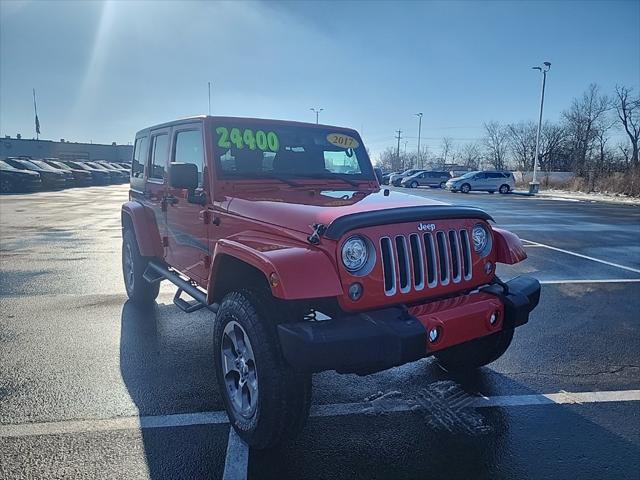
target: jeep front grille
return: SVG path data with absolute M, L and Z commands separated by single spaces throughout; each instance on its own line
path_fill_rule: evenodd
M 425 288 L 431 288 L 472 280 L 472 269 L 471 246 L 467 230 L 457 230 L 439 231 L 432 233 L 401 235 L 393 237 L 382 237 L 380 241 L 381 255 L 385 295 L 391 296 L 397 293 L 407 293 L 412 290 L 419 291 Z

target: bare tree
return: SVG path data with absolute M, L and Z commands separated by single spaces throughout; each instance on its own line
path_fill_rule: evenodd
M 587 164 L 590 159 L 596 137 L 596 125 L 602 118 L 607 116 L 610 106 L 610 102 L 607 96 L 600 93 L 599 87 L 595 84 L 591 84 L 581 98 L 573 100 L 571 107 L 562 114 L 565 122 L 566 131 L 569 139 L 574 171 L 580 175 L 584 175 L 589 169 Z
M 615 106 L 618 117 L 622 125 L 630 140 L 632 149 L 631 158 L 632 167 L 637 167 L 639 163 L 640 120 L 640 96 L 634 98 L 631 95 L 632 89 L 624 86 L 615 86 L 616 97 L 614 101 Z
M 480 161 L 482 156 L 480 148 L 477 143 L 471 142 L 463 145 L 460 149 L 459 154 L 459 158 L 461 162 L 464 166 L 474 170 L 479 168 Z
M 492 167 L 497 170 L 501 170 L 505 168 L 507 152 L 508 152 L 508 132 L 506 128 L 497 122 L 484 123 L 485 135 L 483 141 L 487 154 L 487 158 Z
M 508 134 L 508 144 L 517 169 L 523 171 L 532 171 L 535 156 L 536 136 L 536 124 L 532 121 L 528 122 L 521 122 L 517 124 L 510 124 L 507 126 Z
M 443 137 L 442 139 L 441 148 L 442 166 L 447 163 L 448 158 L 453 149 L 453 139 L 450 137 Z
M 547 121 L 544 122 L 541 132 L 540 154 L 541 156 L 541 169 L 547 172 L 557 169 L 560 165 L 559 157 L 561 153 L 566 136 L 566 132 L 562 125 L 557 124 Z

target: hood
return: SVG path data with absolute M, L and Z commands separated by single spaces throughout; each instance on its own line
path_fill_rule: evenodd
M 446 206 L 450 204 L 416 196 L 392 191 L 386 197 L 382 189 L 374 191 L 282 189 L 280 190 L 266 190 L 262 192 L 238 192 L 228 205 L 228 212 L 247 218 L 255 218 L 272 225 L 290 229 L 309 234 L 313 232 L 313 224 L 323 224 L 327 226 L 340 217 L 356 213 L 376 211 L 407 207 Z
M 60 178 L 64 178 L 69 174 L 63 173 L 65 172 L 60 172 L 49 170 L 42 169 L 37 172 L 38 173 L 42 176 L 46 176 Z

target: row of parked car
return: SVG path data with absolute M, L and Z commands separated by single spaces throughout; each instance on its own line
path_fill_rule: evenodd
M 129 181 L 130 164 L 104 161 L 62 160 L 56 158 L 34 159 L 23 157 L 10 157 L 0 161 L 0 193 L 6 193 L 32 191 L 43 189 L 60 189 L 72 187 L 125 183 Z
M 455 192 L 486 191 L 492 193 L 497 191 L 503 194 L 513 191 L 515 187 L 515 179 L 512 172 L 506 171 L 471 171 L 455 177 L 449 172 L 412 169 L 401 172 L 394 172 L 382 175 L 382 183 L 395 186 L 402 186 L 408 188 L 416 188 L 420 186 L 437 187 Z

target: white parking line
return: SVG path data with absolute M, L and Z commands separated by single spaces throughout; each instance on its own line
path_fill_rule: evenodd
M 599 259 L 578 253 L 544 244 L 522 239 L 525 241 L 530 243 L 530 246 L 537 246 L 546 248 L 589 260 L 603 264 L 619 268 L 636 273 L 640 273 L 640 269 L 638 269 Z
M 140 417 L 136 416 L 104 419 L 78 420 L 0 425 L 0 437 L 19 437 L 37 435 L 45 435 L 138 429 L 178 427 L 213 424 L 228 424 L 228 417 L 224 411 L 166 415 Z M 585 392 L 566 392 L 543 394 L 501 396 L 487 397 L 480 394 L 476 397 L 471 397 L 470 407 L 478 408 L 491 407 L 506 407 L 532 405 L 577 403 L 592 403 L 640 401 L 640 390 L 624 390 L 620 391 Z M 361 414 L 371 407 L 371 402 L 318 405 L 311 406 L 311 417 L 325 417 Z M 397 402 L 383 406 L 384 412 L 400 412 L 415 409 L 404 402 Z
M 226 456 L 223 478 L 223 480 L 245 480 L 247 477 L 249 452 L 249 448 L 245 442 L 238 436 L 234 428 L 230 426 Z
M 640 283 L 640 278 L 636 278 L 634 279 L 578 279 L 556 280 L 541 280 L 539 284 L 579 284 L 602 283 Z

